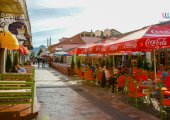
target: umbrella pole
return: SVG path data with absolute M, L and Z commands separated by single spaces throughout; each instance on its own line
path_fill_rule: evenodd
M 113 54 L 112 58 L 113 56 L 112 60 L 113 58 L 113 73 L 114 75 L 115 64 L 114 55 L 114 51 Z
M 155 49 L 153 50 L 154 54 L 154 75 L 155 81 L 157 77 L 156 74 L 156 58 Z

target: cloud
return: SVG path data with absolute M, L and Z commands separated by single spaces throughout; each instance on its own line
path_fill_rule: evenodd
M 51 36 L 52 42 L 53 43 L 55 43 L 55 40 L 58 39 L 59 39 L 58 34 L 62 34 L 65 30 L 64 28 L 59 28 L 61 29 L 52 29 L 36 32 L 32 33 L 33 37 L 33 45 L 37 47 L 38 46 L 44 44 L 48 43 L 47 42 L 47 38 L 48 40 Z
M 74 35 L 83 31 L 97 30 L 112 29 L 112 28 L 124 33 L 124 32 L 128 32 L 149 25 L 157 23 L 160 21 L 166 21 L 162 18 L 161 13 L 165 12 L 169 12 L 169 7 L 170 1 L 154 0 L 144 0 L 140 1 L 134 0 L 127 0 L 129 1 L 123 0 L 27 0 L 28 10 L 30 16 L 32 28 L 33 36 L 33 44 L 37 45 L 38 44 L 42 44 L 49 34 L 48 32 L 42 34 L 38 32 L 51 30 L 55 30 L 63 29 L 63 32 L 55 31 L 56 34 L 51 34 L 52 38 L 55 38 L 56 41 L 62 37 L 70 37 Z M 52 31 L 49 33 L 53 33 Z
M 74 16 L 80 14 L 83 10 L 83 8 L 75 7 L 73 8 L 45 8 L 35 9 L 31 9 L 29 12 L 30 18 L 34 20 L 36 19 L 40 19 L 41 17 L 41 21 L 43 19 L 61 18 L 61 17 Z

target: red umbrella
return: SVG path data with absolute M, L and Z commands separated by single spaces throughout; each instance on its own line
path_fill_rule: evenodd
M 132 33 L 124 37 L 119 39 L 109 46 L 110 47 L 111 47 L 115 46 L 115 50 L 120 51 L 148 51 L 152 50 L 156 48 L 166 48 L 170 47 L 170 26 L 149 26 L 151 27 L 147 27 L 140 30 Z
M 106 40 L 102 41 L 99 43 L 94 44 L 94 45 L 89 47 L 88 49 L 87 47 L 88 51 L 87 49 L 88 53 L 93 54 L 108 54 L 110 51 L 107 50 L 107 46 L 114 42 L 114 41 L 118 39 L 114 37 L 113 37 L 111 38 L 110 38 Z
M 170 46 L 170 27 L 169 25 L 166 25 L 162 26 L 150 26 L 137 31 L 130 34 L 126 36 L 119 39 L 109 46 L 107 47 L 111 47 L 116 48 L 112 51 L 116 50 L 114 51 L 149 51 L 154 50 L 154 57 L 155 79 L 156 77 L 156 70 L 155 53 L 155 49 L 160 48 L 169 48 Z
M 90 43 L 92 44 L 87 44 L 74 49 L 74 54 L 89 54 L 88 48 L 95 45 L 97 43 Z

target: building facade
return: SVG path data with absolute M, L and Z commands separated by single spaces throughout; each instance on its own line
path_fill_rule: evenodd
M 30 49 L 32 48 L 32 44 L 31 27 L 30 22 L 27 9 L 26 2 L 25 0 L 0 0 L 0 31 L 3 32 L 8 32 L 8 31 L 13 34 L 16 38 L 18 43 L 21 45 L 23 45 L 26 49 Z M 8 48 L 2 48 L 2 46 L 0 46 L 0 73 L 4 73 L 5 71 L 6 56 L 6 52 Z M 24 60 L 25 61 L 29 59 L 29 57 L 24 54 L 21 54 L 20 60 L 22 60 L 23 56 L 21 55 L 25 55 Z M 11 53 L 13 53 L 12 51 Z

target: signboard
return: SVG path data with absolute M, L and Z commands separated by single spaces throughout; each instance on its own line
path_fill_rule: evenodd
M 24 34 L 27 30 L 27 28 L 25 24 L 20 22 L 14 22 L 10 24 L 9 24 L 8 28 L 11 33 L 15 35 L 20 35 Z

